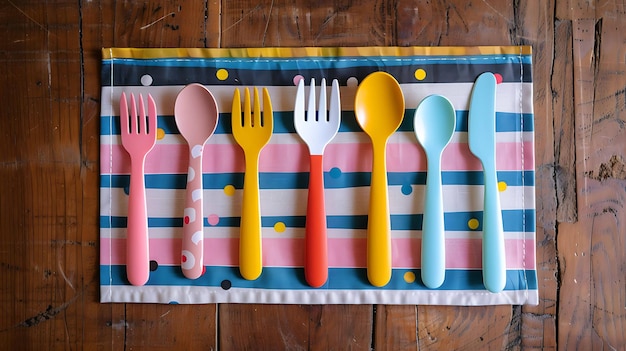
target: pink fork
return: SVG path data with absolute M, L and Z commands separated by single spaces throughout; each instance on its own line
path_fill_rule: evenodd
M 146 122 L 146 117 L 143 98 L 140 93 L 139 98 L 139 113 L 138 115 L 134 94 L 130 94 L 130 115 L 125 93 L 122 93 L 120 104 L 120 119 L 122 144 L 130 156 L 131 166 L 127 224 L 127 246 L 126 250 L 127 270 L 127 276 L 130 283 L 136 286 L 144 285 L 149 277 L 149 255 L 148 228 L 144 174 L 144 165 L 146 156 L 156 143 L 156 120 L 157 116 L 155 103 L 152 97 L 148 94 L 148 116 Z

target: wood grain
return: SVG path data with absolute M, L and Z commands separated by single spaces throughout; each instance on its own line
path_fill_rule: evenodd
M 47 1 L 0 0 L 0 95 L 3 99 L 0 117 L 0 344 L 5 349 L 151 349 L 234 349 L 389 350 L 422 349 L 427 350 L 626 349 L 626 215 L 624 209 L 626 194 L 625 120 L 626 100 L 626 9 L 623 3 L 604 0 L 494 1 L 472 0 L 324 0 L 320 1 L 238 0 Z M 98 263 L 100 64 L 102 47 L 212 47 L 426 45 L 510 45 L 533 45 L 537 212 L 537 262 L 540 298 L 539 306 L 444 307 L 420 306 L 203 305 L 199 306 L 100 304 Z

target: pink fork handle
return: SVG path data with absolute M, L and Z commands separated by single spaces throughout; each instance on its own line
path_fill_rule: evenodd
M 181 261 L 181 266 L 184 276 L 190 279 L 197 279 L 203 274 L 203 212 L 202 177 L 202 146 L 197 145 L 190 148 L 190 156 L 183 221 L 183 231 Z
M 146 203 L 144 176 L 144 157 L 140 158 L 135 158 L 131 160 L 131 170 L 127 224 L 127 248 L 126 252 L 127 266 L 127 276 L 129 281 L 132 285 L 139 286 L 143 285 L 148 281 L 149 275 L 149 254 L 148 227 Z
M 310 155 L 310 174 L 308 196 L 305 241 L 305 276 L 307 283 L 313 287 L 320 287 L 327 281 L 328 273 L 327 240 L 327 227 L 325 207 L 324 187 L 323 178 L 323 160 L 322 155 Z

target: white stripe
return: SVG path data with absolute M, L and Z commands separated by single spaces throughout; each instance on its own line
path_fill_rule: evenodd
M 261 210 L 262 216 L 306 216 L 307 189 L 264 189 L 260 191 Z M 356 187 L 358 188 L 325 189 L 326 215 L 364 215 L 368 214 L 369 198 L 369 187 Z M 149 216 L 167 218 L 182 217 L 185 195 L 185 189 L 146 189 L 146 199 Z M 482 211 L 483 201 L 483 186 L 445 185 L 442 190 L 445 212 Z M 203 205 L 205 215 L 215 214 L 224 217 L 236 217 L 240 216 L 243 190 L 237 188 L 234 195 L 226 195 L 222 189 L 203 190 Z M 406 214 L 423 213 L 424 185 L 412 185 L 412 194 L 402 195 L 401 186 L 389 186 L 389 206 L 391 214 Z M 500 193 L 501 206 L 503 210 L 511 210 L 529 208 L 534 204 L 534 187 L 510 186 Z M 101 188 L 101 215 L 127 216 L 128 198 L 122 188 Z M 104 213 L 110 207 L 111 213 Z
M 110 87 L 102 87 L 102 115 L 119 115 L 119 98 L 122 92 L 138 94 L 151 94 L 156 101 L 158 115 L 173 115 L 176 96 L 184 86 L 120 86 Z M 405 99 L 405 108 L 410 109 L 415 109 L 420 101 L 430 94 L 438 94 L 446 96 L 452 103 L 456 110 L 467 110 L 473 83 L 412 83 L 408 84 L 401 84 Z M 502 83 L 497 86 L 496 110 L 500 112 L 533 113 L 532 98 L 524 98 L 520 103 L 520 98 L 529 96 L 533 94 L 532 83 Z M 271 98 L 274 111 L 293 111 L 296 91 L 296 86 L 267 86 Z M 232 99 L 235 86 L 206 86 L 216 98 L 219 112 L 230 112 L 232 107 Z M 357 87 L 347 86 L 340 87 L 342 111 L 350 111 L 354 109 L 354 99 Z M 241 90 L 244 87 L 237 87 Z
M 301 239 L 305 237 L 305 228 L 287 228 L 282 232 L 278 232 L 270 227 L 263 227 L 262 232 L 262 238 L 295 239 Z M 204 227 L 204 237 L 206 240 L 215 239 L 220 239 L 239 238 L 239 227 Z M 334 239 L 365 239 L 367 234 L 366 229 L 338 229 L 328 228 L 326 237 Z M 149 231 L 149 237 L 152 239 L 182 239 L 182 227 L 151 227 Z M 482 231 L 446 231 L 444 236 L 448 239 L 482 239 Z M 120 239 L 126 238 L 126 228 L 101 228 L 100 233 L 101 238 Z M 413 230 L 392 230 L 391 233 L 393 239 L 402 239 L 421 238 L 421 231 Z M 535 239 L 535 232 L 504 232 L 504 238 L 508 240 L 530 240 Z
M 117 302 L 132 303 L 158 303 L 165 304 L 173 302 L 183 304 L 236 303 L 298 304 L 388 304 L 397 305 L 401 304 L 420 305 L 466 305 L 470 306 L 493 305 L 520 305 L 524 304 L 537 305 L 539 301 L 537 290 L 525 290 L 505 291 L 498 293 L 490 293 L 485 290 L 465 290 L 451 291 L 429 290 L 425 291 L 411 290 L 397 290 L 393 291 L 376 289 L 368 290 L 327 290 L 323 289 L 289 290 L 242 288 L 232 288 L 226 291 L 219 287 L 185 286 L 110 286 L 104 285 L 100 287 L 101 293 L 100 302 L 105 303 Z

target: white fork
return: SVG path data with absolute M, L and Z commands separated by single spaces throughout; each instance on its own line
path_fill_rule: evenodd
M 338 131 L 341 120 L 341 114 L 339 84 L 335 78 L 332 83 L 330 105 L 327 114 L 326 101 L 326 81 L 324 77 L 321 82 L 319 104 L 317 114 L 315 107 L 315 79 L 312 77 L 309 91 L 308 108 L 305 115 L 304 79 L 300 80 L 297 90 L 294 111 L 294 125 L 298 134 L 308 146 L 310 157 L 310 170 L 305 239 L 305 278 L 311 287 L 319 287 L 326 283 L 328 272 L 327 241 L 326 230 L 326 218 L 324 194 L 323 167 L 323 155 L 326 145 L 331 141 Z

